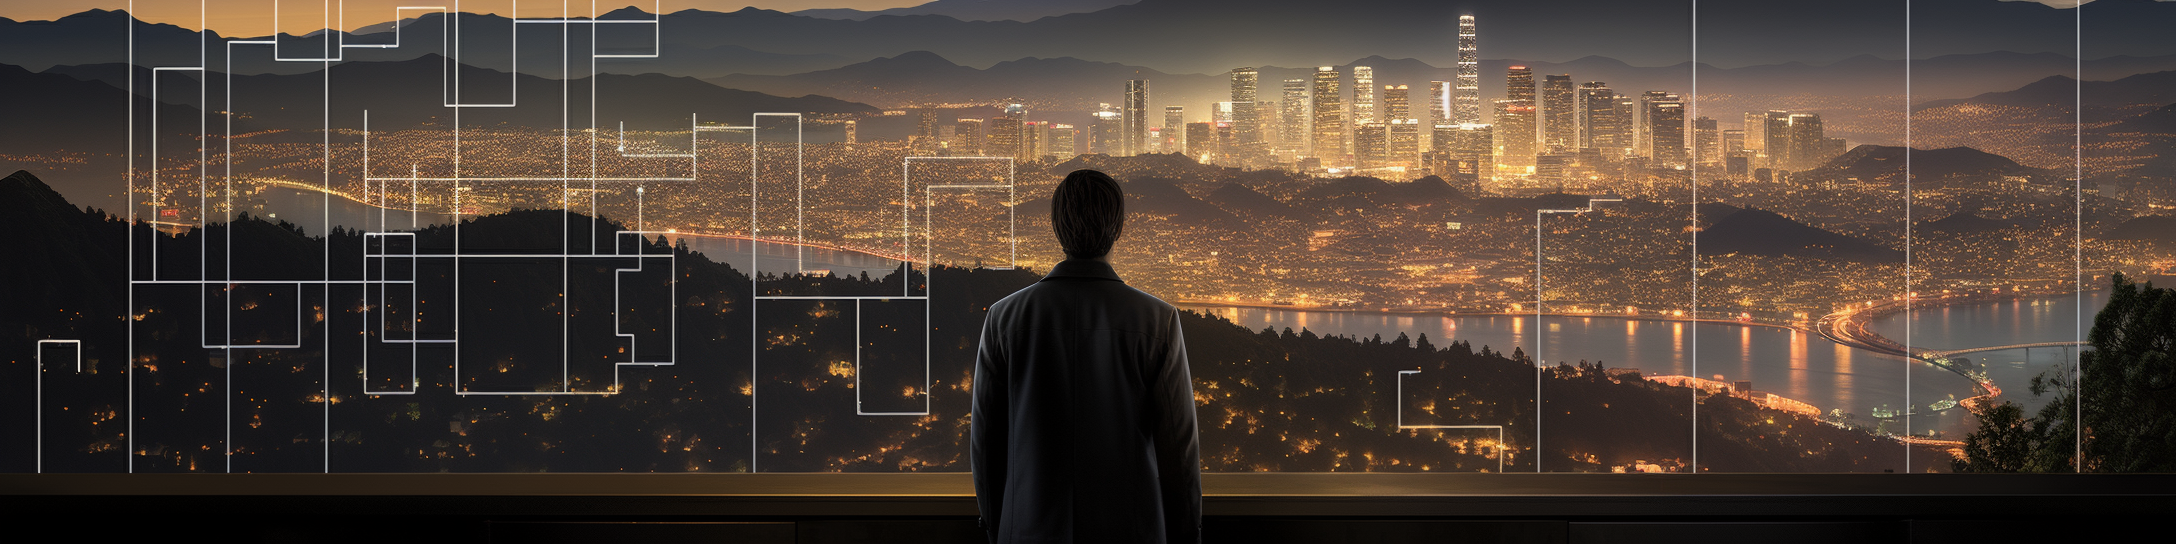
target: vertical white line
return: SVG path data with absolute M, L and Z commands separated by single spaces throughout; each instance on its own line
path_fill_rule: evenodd
M 1544 329 L 1543 322 L 1543 279 L 1542 270 L 1543 210 L 1537 210 L 1535 225 L 1535 317 L 1533 362 L 1535 369 L 1535 425 L 1533 442 L 1534 450 L 1535 473 L 1542 472 L 1541 464 L 1542 456 L 1541 442 L 1543 405 L 1542 400 L 1542 357 Z
M 2074 280 L 2076 284 L 2076 295 L 2074 301 L 2074 332 L 2077 344 L 2072 350 L 2074 397 L 2074 472 L 2083 472 L 2082 437 L 2084 423 L 2082 419 L 2082 352 L 2085 339 L 2083 322 L 2086 318 L 2083 309 L 2084 276 L 2082 266 L 2082 84 L 2084 74 L 2082 68 L 2082 2 L 2074 2 L 2073 9 L 2074 29 L 2074 115 L 2073 170 L 2074 184 Z
M 461 13 L 460 0 L 455 0 L 453 12 L 448 15 L 447 26 L 451 27 L 453 36 L 452 57 L 451 61 L 453 73 L 453 123 L 451 129 L 453 144 L 451 164 L 451 177 L 454 181 L 449 184 L 453 205 L 450 216 L 454 227 L 453 273 L 451 277 L 454 288 L 452 329 L 453 335 L 453 364 L 452 387 L 457 394 L 463 390 L 462 377 L 460 370 L 461 359 L 459 326 L 461 317 L 462 303 L 460 297 L 461 263 L 461 181 L 461 115 L 464 108 L 458 106 L 465 102 L 461 94 L 462 52 L 460 47 L 461 29 L 458 18 Z
M 929 277 L 933 274 L 935 264 L 933 250 L 933 227 L 934 193 L 931 188 L 925 186 L 925 196 L 924 217 L 925 221 L 924 236 L 925 277 L 924 296 L 928 296 L 930 284 Z
M 224 472 L 232 473 L 232 464 L 234 449 L 232 443 L 232 399 L 233 395 L 232 382 L 233 367 L 236 363 L 233 357 L 233 351 L 231 347 L 220 349 L 226 362 L 222 395 L 224 408 L 223 427 L 224 433 L 222 441 L 224 462 Z
M 198 210 L 199 230 L 199 280 L 208 280 L 208 253 L 209 199 L 207 147 L 209 138 L 207 118 L 209 113 L 208 94 L 208 71 L 199 71 L 198 81 L 199 85 L 199 141 L 199 206 Z M 203 22 L 199 24 L 205 31 L 200 31 L 199 69 L 208 69 L 208 44 L 203 36 L 208 30 L 208 22 Z M 232 46 L 225 47 L 227 60 L 225 68 L 227 102 L 231 107 L 232 81 Z M 222 309 L 230 329 L 225 333 L 226 339 L 220 345 L 232 345 L 231 310 Z M 231 252 L 223 258 L 228 262 L 225 279 L 232 282 Z M 231 193 L 231 164 L 232 160 L 230 151 L 226 164 L 229 177 L 224 181 L 229 184 L 227 188 Z M 227 245 L 231 248 L 232 226 L 232 217 L 227 217 L 228 227 L 226 237 L 229 241 Z M 200 317 L 204 312 L 205 307 L 202 301 L 202 283 L 198 289 L 200 296 Z M 200 19 L 205 10 L 204 2 L 200 2 Z M 231 122 L 228 122 L 228 136 L 231 137 Z M 207 326 L 200 323 L 200 331 Z M 231 114 L 227 114 L 227 118 L 231 120 Z M 275 15 L 275 27 L 278 19 Z
M 680 362 L 677 356 L 677 334 L 678 330 L 677 325 L 678 308 L 680 303 L 677 297 L 677 284 L 680 277 L 677 266 L 678 247 L 670 247 L 671 255 L 668 268 L 668 292 L 671 311 L 669 318 L 669 322 L 672 328 L 669 351 L 672 363 L 676 365 Z
M 855 309 L 855 343 L 854 347 L 855 359 L 854 382 L 857 414 L 862 412 L 862 394 L 866 391 L 862 384 L 862 372 L 861 368 L 863 340 L 861 336 L 863 300 L 857 297 L 854 301 Z
M 1008 233 L 1011 240 L 1011 254 L 1009 266 L 1015 269 L 1019 269 L 1018 258 L 1017 211 L 1018 202 L 1017 197 L 1016 163 L 1008 159 L 1007 185 L 1008 193 Z
M 758 209 L 759 178 L 758 143 L 759 129 L 756 116 L 752 115 L 748 131 L 750 136 L 750 221 L 749 232 L 750 266 L 747 272 L 751 281 L 750 312 L 751 329 L 750 342 L 750 405 L 751 409 L 749 474 L 758 473 L 758 459 L 759 435 L 757 425 L 759 413 L 759 340 L 756 336 L 760 333 L 759 320 L 760 288 L 758 276 L 758 264 L 760 256 L 760 235 Z
M 690 120 L 689 173 L 687 177 L 692 181 L 699 176 L 699 154 L 700 130 L 699 113 L 691 111 Z
M 122 93 L 127 109 L 126 171 L 127 205 L 129 221 L 126 225 L 129 235 L 127 239 L 129 267 L 127 289 L 128 306 L 123 320 L 126 324 L 127 348 L 124 373 L 128 394 L 127 402 L 128 410 L 125 438 L 124 464 L 128 473 L 134 473 L 134 460 L 128 456 L 135 455 L 133 446 L 135 417 L 133 412 L 134 384 L 133 370 L 136 364 L 133 333 L 136 309 L 134 303 L 136 271 L 134 267 L 136 258 L 134 230 L 138 225 L 135 217 L 137 205 L 134 191 L 135 137 L 135 97 L 134 76 L 137 70 L 134 58 L 135 17 L 134 0 L 128 0 L 128 16 L 124 17 L 128 62 L 124 67 L 127 73 L 128 92 Z
M 934 297 L 934 283 L 933 276 L 926 281 L 925 292 L 925 298 L 921 301 L 924 308 L 924 323 L 922 327 L 924 334 L 924 386 L 920 392 L 924 399 L 924 407 L 922 411 L 925 416 L 931 412 L 932 393 L 931 388 L 931 361 L 933 353 L 931 338 L 933 325 L 932 316 Z
M 370 395 L 371 330 L 373 309 L 384 307 L 385 284 L 380 283 L 375 305 L 371 305 L 369 244 L 371 225 L 366 211 L 364 220 L 365 232 L 362 236 L 364 254 L 360 270 L 361 290 L 359 294 L 361 305 L 361 359 L 360 363 L 363 386 L 361 395 L 366 397 Z M 363 190 L 364 202 L 370 202 L 369 111 L 364 108 L 362 115 L 361 143 Z M 375 230 L 385 232 L 391 231 L 386 222 L 389 199 L 385 192 L 386 182 L 380 182 L 376 204 L 379 212 Z M 380 236 L 380 254 L 377 279 L 385 281 L 385 255 L 390 255 L 385 237 Z M 323 443 L 323 472 L 329 473 L 330 442 L 329 437 L 329 407 Z M 401 24 L 396 10 L 396 45 L 399 41 Z M 384 339 L 384 327 L 380 326 L 378 332 L 379 341 Z M 329 399 L 329 365 L 327 365 L 327 395 Z
M 512 0 L 508 18 L 510 41 L 509 60 L 510 98 L 509 103 L 519 105 L 519 26 L 518 22 L 519 18 L 518 8 L 519 0 Z
M 1691 306 L 1690 310 L 1691 348 L 1690 375 L 1696 378 L 1700 375 L 1698 370 L 1699 308 L 1699 233 L 1699 193 L 1698 162 L 1697 157 L 1691 166 L 1691 187 L 1690 222 L 1692 227 L 1691 246 Z M 1694 117 L 1697 129 L 1698 93 L 1698 0 L 1691 0 L 1691 94 Z M 1692 394 L 1691 411 L 1691 471 L 1696 474 L 1700 472 L 1698 432 L 1699 388 L 1695 387 Z M 1695 141 L 1696 152 L 1699 146 Z
M 1912 224 L 1913 210 L 1913 154 L 1912 69 L 1912 0 L 1905 0 L 1905 44 L 1904 48 L 1905 96 L 1904 104 L 1905 116 L 1905 184 L 1904 198 L 1905 270 L 1903 286 L 1904 296 L 1904 361 L 1905 386 L 1904 395 L 1904 435 L 1910 438 L 1913 408 L 1911 401 L 1912 370 L 1915 359 L 1911 350 L 1914 326 L 1914 295 L 1912 290 L 1914 229 Z M 1904 472 L 1911 472 L 1911 446 L 1907 441 L 1904 445 Z
M 571 133 L 569 129 L 569 113 L 571 99 L 569 93 L 570 67 L 567 54 L 570 25 L 566 24 L 570 14 L 567 3 L 562 1 L 560 58 L 561 57 L 561 156 L 561 214 L 561 230 L 558 236 L 561 242 L 561 286 L 558 311 L 561 315 L 562 365 L 562 391 L 571 391 L 570 362 L 571 355 L 570 342 L 569 283 L 571 246 L 568 240 L 570 202 L 567 194 L 571 187 Z M 595 32 L 595 25 L 590 25 L 590 32 Z M 618 384 L 615 365 L 615 385 Z M 520 55 L 518 49 L 513 54 Z
M 911 283 L 910 279 L 912 267 L 911 242 L 910 209 L 911 160 L 902 160 L 902 205 L 901 272 L 902 288 L 901 297 L 911 296 Z
M 42 358 L 43 352 L 43 343 L 38 343 L 34 358 L 34 369 L 36 382 L 35 403 L 34 415 L 35 419 L 34 456 L 35 454 L 34 473 L 42 473 L 43 443 L 43 433 L 42 429 L 43 415 L 43 401 L 42 388 L 44 369 Z
M 598 72 L 597 47 L 597 37 L 598 27 L 593 24 L 587 29 L 590 43 L 588 80 L 589 84 L 588 130 L 589 138 L 589 176 L 591 180 L 588 194 L 590 226 L 584 237 L 589 240 L 590 254 L 597 255 L 595 233 L 599 215 L 597 201 L 598 182 L 593 179 L 597 176 L 598 144 L 596 105 Z M 590 19 L 594 21 L 597 17 L 595 1 L 590 2 Z
M 797 225 L 796 246 L 797 273 L 804 273 L 808 270 L 805 265 L 805 251 L 806 247 L 805 232 L 805 177 L 803 124 L 800 116 L 797 113 L 794 117 L 796 124 L 796 172 L 797 184 L 796 221 Z M 653 28 L 655 35 L 657 29 Z
M 330 389 L 330 372 L 332 293 L 330 257 L 333 241 L 330 215 L 331 167 L 330 148 L 330 98 L 331 90 L 330 75 L 332 51 L 339 51 L 344 58 L 344 51 L 333 47 L 332 40 L 341 39 L 341 29 L 327 29 L 326 45 L 329 50 L 320 56 L 323 64 L 322 157 L 324 176 L 321 194 L 324 200 L 322 234 L 324 241 L 321 247 L 321 278 L 326 281 L 321 288 L 321 307 L 327 317 L 322 320 L 321 355 L 321 406 L 322 410 L 321 443 L 323 447 L 321 458 L 321 471 L 329 473 L 329 436 L 331 396 Z M 296 300 L 298 321 L 296 345 L 302 345 L 302 332 L 299 321 L 303 307 L 302 288 L 298 283 Z M 229 366 L 230 374 L 235 363 L 230 356 Z M 344 24 L 344 0 L 340 7 Z M 325 22 L 330 23 L 330 14 L 326 14 Z M 230 180 L 229 197 L 230 203 L 232 191 Z M 231 97 L 231 86 L 227 92 Z M 398 14 L 396 10 L 396 28 Z
M 221 346 L 222 356 L 225 361 L 224 384 L 221 392 L 224 414 L 222 425 L 224 436 L 222 440 L 224 472 L 232 473 L 233 452 L 232 435 L 233 418 L 232 402 L 234 394 L 232 383 L 233 368 L 237 362 L 233 356 L 232 309 L 234 282 L 231 251 L 233 231 L 233 222 L 230 216 L 227 221 L 226 236 L 229 249 L 223 257 L 226 263 L 224 276 L 226 297 L 222 307 L 225 324 Z M 208 1 L 200 1 L 200 24 L 198 54 L 199 108 L 208 109 L 208 53 Z M 208 164 L 206 154 L 208 127 L 204 113 L 200 109 L 198 134 L 200 191 L 199 234 L 203 233 L 209 226 L 208 200 L 204 194 L 207 189 Z M 231 48 L 229 48 L 225 74 L 227 101 L 231 105 L 232 83 Z M 205 279 L 206 259 L 201 251 L 208 246 L 208 238 L 200 236 L 200 282 Z M 228 192 L 232 193 L 231 178 L 227 180 Z M 275 27 L 277 20 L 277 6 L 275 1 Z M 278 40 L 274 39 L 276 58 Z M 301 332 L 298 326 L 298 344 Z
M 412 231 L 408 250 L 410 267 L 409 281 L 410 305 L 407 309 L 409 317 L 408 333 L 411 367 L 411 391 L 420 390 L 419 344 L 412 341 L 419 339 L 421 326 L 419 314 L 420 298 L 420 259 L 415 258 L 416 253 L 420 253 L 417 241 Z M 410 228 L 414 231 L 424 230 L 418 225 L 420 204 L 419 174 L 417 165 L 411 163 L 411 198 L 409 203 L 411 214 Z
M 159 196 L 159 171 L 157 159 L 159 155 L 160 132 L 158 111 L 159 99 L 158 71 L 154 69 L 149 76 L 151 99 L 147 105 L 151 117 L 150 122 L 151 127 L 148 194 L 153 214 L 152 222 L 157 223 L 165 200 Z M 159 279 L 159 249 L 157 228 L 155 225 L 150 231 L 151 280 L 155 282 Z

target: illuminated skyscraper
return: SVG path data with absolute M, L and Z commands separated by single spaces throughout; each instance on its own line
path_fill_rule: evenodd
M 1078 132 L 1072 124 L 1052 124 L 1049 128 L 1048 151 L 1046 156 L 1058 161 L 1069 160 L 1077 154 L 1077 136 Z
M 1004 109 L 1004 113 L 998 117 L 989 119 L 986 124 L 987 142 L 983 150 L 985 156 L 1010 157 L 1022 158 L 1026 156 L 1023 133 L 1023 125 L 1026 114 L 1025 106 L 1020 104 L 1010 104 Z
M 1652 123 L 1649 115 L 1652 110 L 1652 103 L 1659 101 L 1672 99 L 1676 97 L 1666 91 L 1652 90 L 1640 95 L 1638 104 L 1634 111 L 1633 124 L 1635 137 L 1634 142 L 1634 154 L 1651 158 L 1655 157 L 1654 144 L 1652 137 Z
M 1535 113 L 1531 100 L 1507 100 L 1496 100 L 1495 125 L 1495 164 L 1518 167 L 1533 166 L 1536 154 Z
M 1410 104 L 1410 89 L 1408 85 L 1384 85 L 1381 106 L 1383 120 L 1375 124 L 1385 125 L 1386 135 L 1386 155 L 1382 166 L 1401 167 L 1418 167 L 1422 121 L 1412 118 Z
M 1704 168 L 1719 167 L 1724 157 L 1720 131 L 1716 120 L 1704 116 L 1695 118 L 1692 124 L 1693 139 L 1691 147 L 1693 151 L 1691 162 Z M 1710 170 L 1709 175 L 1721 174 Z
M 916 116 L 916 131 L 910 139 L 909 146 L 911 152 L 920 155 L 930 155 L 935 154 L 939 146 L 938 137 L 938 126 L 935 108 L 916 108 L 911 110 Z
M 1791 156 L 1792 151 L 1789 113 L 1781 110 L 1771 110 L 1762 113 L 1761 121 L 1765 160 L 1760 162 L 1760 166 L 1771 168 L 1781 168 L 1788 169 L 1793 162 Z
M 1309 97 L 1307 80 L 1295 78 L 1283 80 L 1283 99 L 1279 113 L 1281 118 L 1279 155 L 1279 160 L 1288 162 L 1297 160 L 1300 156 L 1308 154 L 1309 144 Z
M 1409 98 L 1410 91 L 1408 85 L 1384 85 L 1383 90 L 1383 112 L 1386 120 L 1397 120 L 1412 119 Z
M 1310 154 L 1320 159 L 1324 166 L 1341 166 L 1346 164 L 1345 121 L 1342 102 L 1341 75 L 1333 66 L 1321 66 L 1315 74 L 1312 91 L 1312 115 L 1311 124 L 1312 144 Z
M 1747 154 L 1745 150 L 1745 131 L 1740 129 L 1727 129 L 1720 132 L 1720 145 L 1723 155 L 1722 160 L 1727 167 L 1727 174 L 1734 177 L 1742 175 L 1746 171 L 1749 164 Z
M 954 127 L 953 138 L 948 144 L 951 155 L 973 156 L 982 154 L 982 133 L 983 119 L 957 119 Z
M 1516 65 L 1508 67 L 1506 83 L 1506 100 L 1523 105 L 1526 116 L 1515 122 L 1531 125 L 1523 127 L 1509 126 L 1514 122 L 1498 116 L 1493 122 L 1500 148 L 1507 139 L 1523 135 L 1539 142 L 1539 120 L 1534 109 L 1537 103 L 1536 89 L 1531 69 L 1525 66 Z M 1531 165 L 1532 156 L 1536 153 L 1536 145 L 1529 143 L 1515 148 L 1523 151 L 1523 157 L 1499 157 L 1497 163 L 1521 166 Z M 1505 113 L 1505 105 L 1498 103 L 1498 115 Z
M 1766 112 L 1744 112 L 1742 126 L 1745 140 L 1743 149 L 1756 158 L 1756 164 L 1759 157 L 1765 155 L 1765 138 Z
M 1456 91 L 1453 83 L 1445 81 L 1431 81 L 1429 85 L 1428 104 L 1429 121 L 1431 125 L 1446 125 L 1459 124 L 1454 117 L 1455 106 L 1453 102 Z
M 1480 122 L 1481 108 L 1480 100 L 1477 43 L 1474 17 L 1470 15 L 1462 15 L 1459 19 L 1459 53 L 1457 71 L 1457 85 L 1452 101 L 1455 102 L 1449 122 L 1455 124 L 1472 124 Z M 1435 122 L 1443 123 L 1443 117 L 1437 116 Z
M 1507 68 L 1506 89 L 1506 98 L 1497 102 L 1493 126 L 1497 152 L 1495 163 L 1515 167 L 1533 166 L 1539 139 L 1539 120 L 1535 106 L 1537 96 L 1531 69 L 1522 65 L 1514 65 Z
M 1825 148 L 1826 141 L 1821 118 L 1818 114 L 1808 113 L 1793 113 L 1788 115 L 1790 159 L 1785 168 L 1794 171 L 1801 171 L 1817 167 L 1829 158 Z
M 1121 133 L 1123 125 L 1123 115 L 1118 109 L 1107 103 L 1101 103 L 1098 110 L 1092 114 L 1094 120 L 1089 130 L 1089 153 L 1115 155 L 1121 152 L 1123 147 Z
M 1374 85 L 1374 75 L 1372 67 L 1366 66 L 1355 66 L 1353 76 L 1354 80 L 1351 119 L 1355 126 L 1377 121 L 1378 117 Z
M 1217 151 L 1216 123 L 1210 122 L 1183 124 L 1187 144 L 1184 149 L 1185 155 L 1201 162 L 1210 162 L 1216 159 Z
M 1378 168 L 1390 166 L 1390 152 L 1387 125 L 1379 122 L 1357 123 L 1353 132 L 1353 154 L 1357 168 Z
M 1726 156 L 1723 161 L 1722 175 L 1733 179 L 1744 180 L 1748 178 L 1752 170 L 1750 154 L 1742 149 L 1745 141 L 1744 131 L 1739 129 L 1729 129 L 1722 131 L 1722 140 L 1724 144 Z
M 1228 165 L 1238 165 L 1233 149 L 1236 144 L 1233 129 L 1229 122 L 1215 122 L 1213 130 L 1216 142 L 1214 155 L 1211 164 Z
M 1419 166 L 1420 155 L 1421 121 L 1414 119 L 1392 119 L 1387 126 L 1387 159 L 1384 166 L 1413 168 Z
M 1535 99 L 1535 89 L 1532 71 L 1528 67 L 1520 65 L 1508 66 L 1506 86 L 1506 100 L 1524 100 L 1531 101 Z
M 1648 136 L 1652 147 L 1654 164 L 1661 167 L 1683 166 L 1687 164 L 1687 153 L 1685 135 L 1684 105 L 1677 95 L 1665 93 L 1665 97 L 1649 100 L 1647 104 Z
M 1437 162 L 1436 173 L 1447 179 L 1464 177 L 1478 183 L 1489 181 L 1493 173 L 1493 138 L 1491 125 L 1481 124 L 1459 124 L 1455 125 L 1439 124 L 1433 128 L 1434 152 Z
M 1263 142 L 1259 120 L 1258 99 L 1258 71 L 1251 66 L 1232 69 L 1230 87 L 1232 110 L 1231 125 L 1237 149 L 1232 152 L 1236 155 L 1254 155 L 1259 145 Z
M 1165 153 L 1185 153 L 1188 148 L 1187 132 L 1183 106 L 1172 105 L 1164 108 L 1164 119 L 1163 128 L 1159 151 Z
M 1638 120 L 1643 118 L 1641 114 L 1640 99 L 1636 95 L 1626 94 L 1616 94 L 1616 116 L 1619 124 L 1616 139 L 1621 147 L 1621 153 L 1629 155 L 1637 155 L 1639 135 L 1642 131 Z
M 1451 116 L 1455 108 L 1452 103 L 1455 92 L 1454 83 L 1443 81 L 1430 81 L 1427 99 L 1428 114 L 1422 129 L 1424 140 L 1422 145 L 1432 149 L 1436 146 L 1432 130 L 1427 127 L 1455 125 Z
M 1148 81 L 1136 79 L 1127 81 L 1123 113 L 1124 129 L 1123 135 L 1124 141 L 1123 154 L 1129 156 L 1145 153 L 1147 149 L 1149 90 Z
M 1619 138 L 1622 132 L 1622 121 L 1618 115 L 1618 101 L 1613 91 L 1601 81 L 1582 83 L 1578 92 L 1576 109 L 1578 120 L 1578 148 L 1595 150 L 1606 157 L 1614 158 L 1622 154 L 1625 145 Z
M 1578 124 L 1576 115 L 1574 86 L 1568 75 L 1546 75 L 1543 86 L 1541 108 L 1543 133 L 1542 141 L 1546 149 L 1553 151 L 1572 149 L 1578 146 Z
M 1022 161 L 1030 161 L 1039 159 L 1049 154 L 1048 147 L 1048 130 L 1050 123 L 1046 121 L 1024 123 L 1022 133 L 1022 151 L 1017 158 Z

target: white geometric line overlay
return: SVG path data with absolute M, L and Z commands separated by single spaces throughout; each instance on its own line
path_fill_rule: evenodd
M 1397 372 L 1395 404 L 1396 402 L 1396 427 L 1402 429 L 1448 429 L 1459 430 L 1482 429 L 1492 429 L 1496 431 L 1498 448 L 1497 455 L 1499 462 L 1499 467 L 1497 473 L 1504 473 L 1507 447 L 1505 440 L 1505 430 L 1503 425 L 1408 425 L 1403 420 L 1404 397 L 1403 392 L 1404 379 L 1408 375 L 1422 373 L 1418 368 L 1414 370 L 1401 370 Z

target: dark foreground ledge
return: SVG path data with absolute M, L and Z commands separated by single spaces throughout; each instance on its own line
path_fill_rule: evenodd
M 1738 474 L 1376 474 L 1212 474 L 1204 476 L 1205 534 L 1211 542 L 1462 541 L 1545 542 L 1624 542 L 1749 539 L 1765 542 L 2003 542 L 2047 537 L 2054 542 L 2129 528 L 2152 527 L 2176 511 L 2176 475 Z M 628 541 L 687 542 L 970 542 L 978 540 L 970 478 L 963 474 L 50 474 L 0 476 L 0 508 L 31 524 L 52 523 L 91 539 L 221 530 L 247 541 L 371 541 L 392 531 L 429 541 L 500 542 Z M 129 525 L 80 525 L 76 519 L 138 519 Z

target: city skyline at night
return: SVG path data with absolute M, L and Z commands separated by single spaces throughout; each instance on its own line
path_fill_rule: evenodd
M 1270 45 L 1279 36 L 1336 43 L 1347 9 L 1323 13 L 1310 35 L 1283 10 L 1145 43 L 1080 43 L 1066 24 L 1188 25 L 1203 15 L 1173 1 L 1147 0 L 1026 21 L 976 23 L 948 17 L 625 8 L 598 14 L 377 12 L 354 32 L 233 39 L 91 10 L 51 21 L 0 21 L 0 76 L 31 98 L 0 112 L 22 126 L 1 154 L 27 254 L 70 256 L 96 272 L 38 277 L 97 297 L 31 301 L 1 322 L 28 330 L 5 387 L 60 392 L 0 432 L 39 433 L 35 463 L 107 471 L 963 471 L 965 366 L 983 307 L 1063 259 L 1048 237 L 1048 190 L 1068 170 L 1096 167 L 1125 182 L 1131 218 L 1112 264 L 1133 285 L 1190 310 L 1187 334 L 1215 348 L 1195 374 L 1206 464 L 1214 471 L 1945 471 L 1982 411 L 2003 402 L 2048 403 L 2026 383 L 2069 368 L 2115 274 L 2165 283 L 2176 274 L 2176 50 L 2136 40 L 2138 24 L 2176 21 L 2176 4 L 2106 0 L 2075 8 L 1942 0 L 1921 3 L 2029 31 L 1996 37 L 1897 17 L 1685 3 L 1440 6 L 1374 1 L 1380 29 L 1320 52 Z M 1832 45 L 1792 31 L 1761 37 L 1740 22 L 1838 21 Z M 622 442 L 597 456 L 580 450 L 585 435 Z M 55 374 L 69 356 L 95 369 Z

